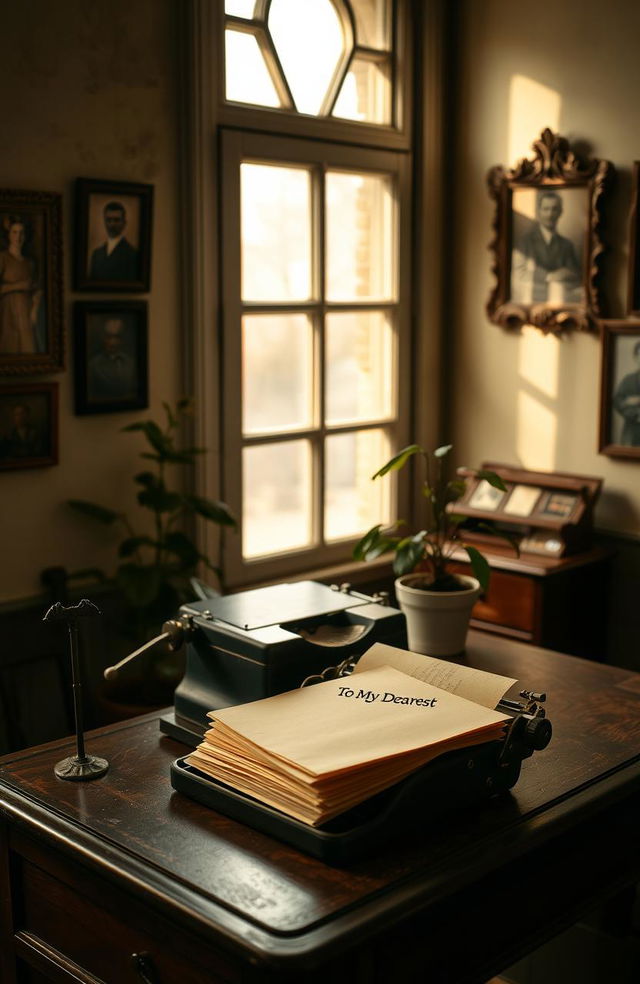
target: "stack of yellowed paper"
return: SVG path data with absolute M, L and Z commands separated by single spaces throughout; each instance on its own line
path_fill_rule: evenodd
M 249 703 L 211 712 L 212 727 L 186 762 L 218 781 L 315 827 L 320 825 L 393 784 L 444 752 L 502 738 L 507 717 L 493 709 L 506 690 L 517 681 L 377 644 L 361 658 L 353 675 Z

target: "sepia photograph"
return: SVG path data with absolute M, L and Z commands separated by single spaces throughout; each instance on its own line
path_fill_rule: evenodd
M 57 434 L 58 388 L 56 383 L 0 386 L 0 470 L 40 467 L 57 464 Z
M 511 231 L 511 300 L 520 304 L 585 305 L 585 255 L 588 238 L 589 203 L 587 188 L 554 188 L 515 188 L 512 193 Z
M 55 371 L 63 368 L 62 333 L 62 254 L 60 232 L 61 196 L 49 193 L 0 190 L 0 375 L 11 375 Z
M 147 358 L 147 302 L 128 301 L 88 303 L 77 302 L 75 308 L 74 362 L 75 414 L 104 413 L 143 408 L 148 405 Z
M 604 307 L 600 267 L 603 245 L 600 236 L 602 206 L 613 174 L 611 162 L 576 155 L 565 138 L 546 128 L 532 144 L 535 154 L 531 159 L 523 158 L 510 170 L 500 165 L 491 168 L 487 177 L 489 192 L 495 203 L 494 237 L 491 243 L 495 281 L 485 308 L 490 320 L 506 329 L 516 330 L 530 324 L 545 333 L 561 334 L 571 330 L 593 331 Z
M 603 346 L 600 425 L 600 452 L 612 456 L 640 458 L 640 321 L 619 321 L 603 322 Z
M 153 186 L 121 182 L 78 179 L 76 183 L 76 240 L 75 273 L 76 288 L 80 290 L 139 292 L 149 290 Z

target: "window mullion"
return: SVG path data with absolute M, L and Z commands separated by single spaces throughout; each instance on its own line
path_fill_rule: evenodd
M 314 501 L 314 530 L 316 543 L 324 544 L 325 482 L 325 447 L 326 353 L 326 225 L 325 202 L 325 179 L 326 165 L 317 168 L 315 172 L 314 223 L 316 295 L 319 302 L 316 328 L 317 336 L 317 372 L 316 377 L 317 393 L 316 398 L 318 431 L 315 452 L 315 479 L 316 483 Z

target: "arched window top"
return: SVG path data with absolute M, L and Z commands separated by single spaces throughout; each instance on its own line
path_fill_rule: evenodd
M 226 30 L 226 100 L 231 102 L 279 109 L 289 113 L 341 119 L 389 126 L 392 121 L 393 91 L 391 9 L 393 0 L 236 0 L 225 0 Z

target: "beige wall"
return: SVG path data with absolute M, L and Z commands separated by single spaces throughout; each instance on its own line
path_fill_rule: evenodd
M 488 322 L 484 309 L 493 281 L 488 250 L 494 209 L 486 188 L 486 173 L 495 163 L 511 167 L 521 156 L 532 156 L 530 145 L 546 125 L 615 165 L 617 178 L 607 210 L 606 240 L 611 244 L 606 263 L 605 284 L 610 316 L 625 316 L 626 278 L 631 163 L 640 158 L 640 62 L 637 56 L 640 33 L 640 5 L 620 0 L 542 0 L 533 7 L 506 0 L 462 0 L 458 5 L 460 33 L 458 52 L 460 79 L 456 158 L 453 298 L 457 298 L 453 311 L 452 436 L 460 463 L 475 465 L 484 459 L 603 476 L 606 488 L 597 513 L 599 527 L 634 534 L 640 532 L 640 463 L 608 458 L 597 453 L 601 350 L 598 337 L 574 334 L 559 340 L 529 328 L 513 335 Z
M 114 508 L 135 508 L 132 477 L 139 465 L 136 455 L 143 445 L 138 435 L 117 433 L 128 422 L 157 414 L 163 400 L 175 400 L 180 390 L 178 292 L 177 121 L 175 85 L 175 4 L 170 0 L 25 0 L 4 6 L 2 17 L 2 57 L 0 61 L 0 90 L 3 94 L 0 133 L 0 187 L 55 191 L 63 194 L 65 372 L 23 378 L 27 381 L 57 381 L 60 387 L 59 466 L 0 473 L 0 544 L 0 602 L 39 592 L 39 571 L 50 565 L 62 565 L 71 570 L 95 565 L 113 569 L 115 536 L 109 531 L 73 516 L 64 504 L 69 497 L 89 498 Z M 73 224 L 73 182 L 77 176 L 152 183 L 155 187 L 151 293 L 127 296 L 149 301 L 150 410 L 75 417 L 72 392 L 72 301 L 119 297 L 72 291 Z M 17 380 L 2 376 L 0 386 Z

